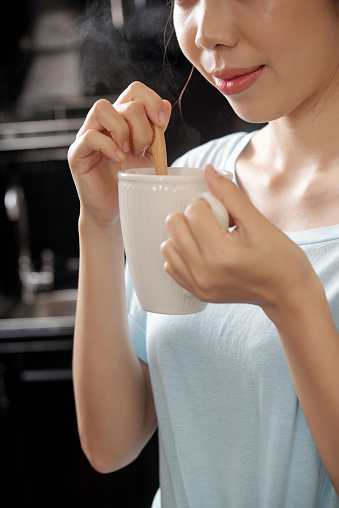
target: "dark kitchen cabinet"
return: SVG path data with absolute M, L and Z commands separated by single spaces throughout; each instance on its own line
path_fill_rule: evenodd
M 36 337 L 31 329 L 25 337 L 25 330 L 19 330 L 19 337 L 1 327 L 0 319 L 0 480 L 2 495 L 1 507 L 48 508 L 98 508 L 102 507 L 127 508 L 149 508 L 158 485 L 158 465 L 157 436 L 155 435 L 136 461 L 119 472 L 104 475 L 96 472 L 89 464 L 80 447 L 77 429 L 71 374 L 72 346 L 72 335 L 66 327 L 61 327 L 55 331 L 40 328 Z

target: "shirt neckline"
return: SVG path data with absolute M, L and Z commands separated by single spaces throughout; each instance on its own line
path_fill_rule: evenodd
M 306 244 L 316 243 L 339 239 L 339 224 L 321 227 L 307 230 L 287 232 L 283 231 L 289 238 L 299 245 Z M 230 171 L 234 176 L 234 182 L 238 185 L 236 170 L 236 163 L 238 158 L 257 131 L 257 130 L 247 133 L 243 133 L 234 147 L 227 161 L 226 170 Z

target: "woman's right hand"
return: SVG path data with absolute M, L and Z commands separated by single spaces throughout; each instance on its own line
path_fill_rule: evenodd
M 171 107 L 169 102 L 160 98 L 155 92 L 139 82 L 134 82 L 122 93 L 113 105 L 109 101 L 102 99 L 96 102 L 89 112 L 74 142 L 69 149 L 68 158 L 69 164 L 78 193 L 81 205 L 81 217 L 83 221 L 93 221 L 101 225 L 111 225 L 119 215 L 117 184 L 118 180 L 118 170 L 136 167 L 149 167 L 153 165 L 153 158 L 150 146 L 153 136 L 151 122 L 166 129 L 170 117 Z

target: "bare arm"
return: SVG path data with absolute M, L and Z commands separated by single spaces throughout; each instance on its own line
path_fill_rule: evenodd
M 75 396 L 79 433 L 83 448 L 93 466 L 102 473 L 121 468 L 133 460 L 137 456 L 152 434 L 155 428 L 156 420 L 148 371 L 148 367 L 140 362 L 135 354 L 130 341 L 127 319 L 126 300 L 124 284 L 124 266 L 123 249 L 119 221 L 110 230 L 100 229 L 96 225 L 84 223 L 80 222 L 80 266 L 79 293 L 74 342 L 74 358 L 73 363 Z
M 73 363 L 75 399 L 79 433 L 83 449 L 93 466 L 101 472 L 109 472 L 123 467 L 135 458 L 155 430 L 156 418 L 148 367 L 138 359 L 131 344 L 128 327 L 124 278 L 124 252 L 119 217 L 117 187 L 117 173 L 120 168 L 152 166 L 152 158 L 149 150 L 143 151 L 152 141 L 152 131 L 150 120 L 160 126 L 166 127 L 170 113 L 170 105 L 151 90 L 139 83 L 133 83 L 112 106 L 108 101 L 99 101 L 94 105 L 69 152 L 69 163 L 79 196 L 81 205 L 79 224 L 80 252 L 79 288 L 75 330 Z M 136 157 L 141 152 L 143 157 Z

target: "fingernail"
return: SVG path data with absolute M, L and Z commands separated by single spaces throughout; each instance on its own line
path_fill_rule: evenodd
M 165 112 L 163 111 L 162 110 L 159 114 L 159 121 L 162 125 L 166 124 L 167 120 L 167 116 Z
M 129 151 L 129 144 L 127 140 L 123 143 L 122 148 L 124 153 L 125 151 L 125 153 Z
M 217 178 L 221 178 L 221 177 L 232 181 L 233 179 L 233 175 L 230 171 L 224 170 L 217 170 L 212 166 L 210 164 L 206 164 L 206 166 L 205 166 L 208 172 L 212 177 Z
M 118 159 L 123 160 L 125 157 L 124 153 L 122 153 L 119 149 L 117 150 L 116 151 L 116 155 Z
M 208 165 L 207 166 L 207 170 L 210 175 L 215 178 L 219 178 L 221 176 L 219 172 L 216 171 L 213 167 L 214 166 Z
M 147 147 L 145 147 L 145 148 L 141 150 L 137 153 L 137 157 L 140 158 L 142 158 L 145 154 Z

